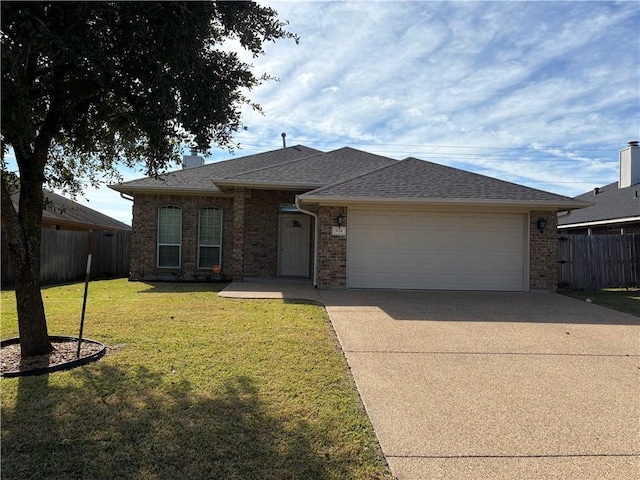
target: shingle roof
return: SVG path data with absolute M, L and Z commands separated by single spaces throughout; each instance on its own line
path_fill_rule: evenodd
M 514 203 L 523 203 L 566 204 L 570 208 L 588 205 L 570 198 L 450 167 L 413 158 L 407 159 L 359 176 L 355 178 L 318 189 L 300 196 L 303 201 L 316 201 L 341 198 L 358 199 L 365 201 L 387 199 L 425 201 L 481 202 Z
M 640 184 L 618 189 L 618 182 L 615 182 L 598 189 L 598 193 L 594 195 L 593 191 L 587 192 L 575 198 L 581 200 L 593 203 L 592 206 L 574 212 L 569 216 L 559 218 L 558 225 L 567 225 L 637 217 L 640 217 Z
M 394 164 L 399 161 L 347 147 L 329 152 L 294 160 L 289 162 L 261 168 L 247 172 L 228 175 L 215 180 L 219 184 L 230 183 L 294 185 L 304 185 L 311 188 L 330 184 L 385 166 Z
M 300 145 L 268 152 L 230 159 L 223 161 L 206 164 L 202 166 L 175 171 L 161 175 L 157 178 L 147 177 L 126 182 L 116 185 L 111 185 L 110 188 L 125 193 L 131 193 L 156 190 L 161 191 L 171 190 L 176 191 L 189 191 L 215 193 L 220 191 L 212 182 L 212 178 L 223 178 L 269 166 L 281 164 L 306 157 L 321 154 L 321 151 Z
M 131 230 L 130 226 L 79 203 L 57 194 L 51 191 L 45 190 L 44 195 L 50 204 L 43 209 L 43 219 L 47 219 L 54 223 L 59 222 L 69 224 L 84 225 L 88 228 L 93 227 L 97 229 L 126 230 Z M 14 193 L 11 197 L 12 202 L 17 211 L 19 198 L 19 193 Z

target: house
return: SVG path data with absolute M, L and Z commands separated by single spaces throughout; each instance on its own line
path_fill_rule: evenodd
M 45 206 L 43 210 L 42 223 L 42 229 L 85 231 L 93 230 L 96 231 L 126 231 L 131 230 L 130 226 L 79 203 L 48 190 L 44 190 Z M 15 193 L 10 196 L 16 210 L 18 209 L 19 193 Z
M 242 157 L 113 185 L 113 189 L 133 197 L 133 224 L 130 280 L 242 280 L 246 277 L 308 277 L 320 288 L 389 288 L 526 291 L 556 289 L 556 212 L 585 207 L 589 203 L 413 158 L 400 161 L 346 147 L 326 153 L 300 145 Z
M 129 240 L 132 227 L 79 203 L 66 198 L 48 190 L 44 190 L 45 203 L 43 211 L 42 224 L 40 275 L 41 284 L 46 285 L 80 280 L 85 278 L 88 247 L 88 242 L 92 242 L 94 253 L 91 274 L 93 278 L 111 278 L 127 276 L 129 271 Z M 1 232 L 1 268 L 0 283 L 3 288 L 15 286 L 15 270 L 8 246 L 8 237 L 3 220 Z M 15 193 L 10 196 L 17 211 L 19 194 Z
M 561 233 L 585 235 L 619 234 L 628 233 L 640 233 L 640 148 L 638 141 L 629 142 L 628 146 L 620 151 L 619 158 L 620 163 L 619 176 L 619 181 L 600 187 L 575 198 L 591 203 L 592 205 L 583 209 L 559 214 L 558 227 Z

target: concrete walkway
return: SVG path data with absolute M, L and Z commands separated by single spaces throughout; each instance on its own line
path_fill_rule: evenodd
M 219 295 L 229 297 L 299 299 L 317 301 L 325 305 L 391 470 L 397 479 L 640 479 L 640 319 L 556 294 L 529 293 L 314 290 L 309 283 L 251 281 L 231 284 Z

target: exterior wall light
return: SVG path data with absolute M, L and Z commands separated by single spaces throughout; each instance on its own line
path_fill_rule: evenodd
M 536 225 L 538 229 L 540 232 L 541 233 L 543 232 L 547 225 L 547 222 L 545 218 L 542 217 L 537 220 Z
M 337 225 L 341 227 L 342 226 L 343 226 L 345 218 L 344 215 L 340 214 L 336 217 L 336 219 Z

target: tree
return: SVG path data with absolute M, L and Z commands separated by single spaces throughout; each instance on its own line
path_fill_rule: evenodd
M 256 56 L 263 54 L 263 43 L 296 36 L 284 30 L 287 24 L 278 20 L 276 11 L 250 2 L 1 2 L 2 67 L 2 160 L 1 193 L 2 217 L 6 227 L 9 251 L 15 266 L 17 310 L 22 357 L 37 355 L 51 351 L 40 287 L 40 253 L 43 187 L 61 188 L 76 195 L 85 181 L 95 185 L 118 178 L 118 165 L 144 165 L 147 175 L 157 175 L 179 158 L 181 144 L 189 143 L 205 153 L 213 143 L 233 149 L 232 134 L 243 127 L 239 113 L 243 104 L 260 109 L 243 94 L 269 77 L 253 75 L 250 64 L 244 62 L 224 44 L 231 40 Z M 10 147 L 14 152 L 19 173 L 8 171 L 5 157 Z M 14 209 L 9 195 L 19 189 L 19 209 Z

